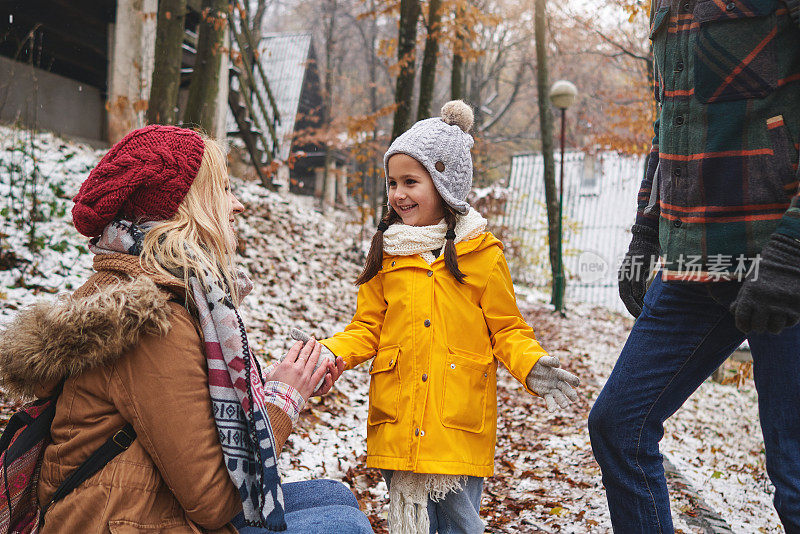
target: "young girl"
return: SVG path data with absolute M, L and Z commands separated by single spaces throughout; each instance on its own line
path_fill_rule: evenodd
M 573 389 L 580 380 L 559 367 L 559 361 L 545 353 L 519 313 L 501 242 L 485 230 L 486 220 L 465 202 L 472 183 L 471 138 L 472 111 L 464 102 L 454 100 L 442 107 L 442 117 L 420 121 L 393 142 L 384 158 L 390 209 L 378 227 L 359 283 L 356 315 L 344 331 L 320 342 L 344 360 L 348 369 L 371 359 L 367 440 L 367 466 L 381 469 L 390 488 L 389 524 L 391 532 L 449 532 L 478 533 L 485 529 L 478 512 L 484 477 L 492 475 L 496 434 L 496 371 L 499 360 L 530 393 L 545 397 L 548 409 L 563 408 L 578 397 Z

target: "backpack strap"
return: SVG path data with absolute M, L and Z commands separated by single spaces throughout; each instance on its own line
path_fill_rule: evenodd
M 40 522 L 44 525 L 44 517 L 50 506 L 63 498 L 83 482 L 101 469 L 115 457 L 127 449 L 133 442 L 137 435 L 132 425 L 128 423 L 111 437 L 61 483 L 51 498 L 41 509 Z
M 0 452 L 6 451 L 10 446 L 18 431 L 40 419 L 46 421 L 47 436 L 55 413 L 56 401 L 63 388 L 64 380 L 62 380 L 56 387 L 51 395 L 40 399 L 27 406 L 40 406 L 49 404 L 37 417 L 33 417 L 26 412 L 25 408 L 14 413 L 9 420 L 0 437 Z M 35 437 L 36 440 L 41 439 L 38 433 Z M 8 456 L 6 456 L 4 461 L 8 461 Z
M 30 424 L 31 420 L 24 412 L 17 412 L 11 417 L 6 426 L 0 439 L 0 451 L 4 451 L 7 450 L 13 438 L 19 430 L 29 424 Z
M 59 485 L 50 500 L 41 508 L 40 519 L 40 526 L 44 524 L 45 514 L 52 505 L 62 499 L 76 488 L 83 482 L 99 471 L 115 457 L 129 448 L 137 436 L 132 424 L 128 423 L 118 431 L 103 444 Z M 183 301 L 173 296 L 169 301 L 184 305 Z

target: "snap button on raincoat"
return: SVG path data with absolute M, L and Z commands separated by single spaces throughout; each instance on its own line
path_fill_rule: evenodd
M 499 360 L 522 385 L 537 359 L 546 354 L 519 312 L 502 243 L 489 232 L 456 244 L 460 270 L 467 275 L 462 285 L 447 270 L 442 255 L 430 266 L 419 256 L 393 256 L 385 254 L 381 272 L 359 289 L 355 316 L 344 331 L 322 341 L 333 353 L 343 358 L 349 369 L 371 359 L 367 440 L 367 466 L 376 468 L 443 474 L 489 476 L 493 474 L 497 411 L 496 388 L 496 371 Z

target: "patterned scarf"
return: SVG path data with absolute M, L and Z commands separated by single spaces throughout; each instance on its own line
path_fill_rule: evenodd
M 209 373 L 209 388 L 213 406 L 213 411 L 226 466 L 232 480 L 240 492 L 246 524 L 278 531 L 285 530 L 283 495 L 280 482 L 275 441 L 265 405 L 265 396 L 256 361 L 249 347 L 244 325 L 229 292 L 206 274 L 204 285 L 195 273 L 190 273 L 189 284 L 205 339 L 205 350 Z M 140 255 L 145 234 L 157 221 L 138 225 L 126 221 L 114 221 L 106 227 L 102 235 L 90 241 L 90 250 L 96 254 L 124 253 L 134 255 Z M 252 289 L 252 284 L 244 273 L 240 272 L 237 280 L 242 298 Z

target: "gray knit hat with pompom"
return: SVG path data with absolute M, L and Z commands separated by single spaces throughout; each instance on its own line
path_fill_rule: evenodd
M 391 156 L 401 153 L 412 157 L 421 163 L 429 173 L 436 188 L 445 202 L 459 213 L 464 214 L 469 210 L 469 205 L 465 200 L 472 186 L 473 172 L 472 160 L 470 150 L 474 143 L 472 136 L 468 133 L 473 123 L 473 110 L 461 100 L 447 102 L 441 109 L 441 116 L 420 121 L 415 124 L 392 143 L 384 157 L 384 166 L 387 179 L 387 194 L 388 192 L 388 161 Z

